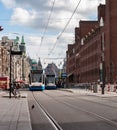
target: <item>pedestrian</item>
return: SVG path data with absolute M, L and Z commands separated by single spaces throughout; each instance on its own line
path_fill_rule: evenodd
M 115 87 L 115 91 L 117 94 L 117 83 L 116 81 Z
M 12 83 L 11 84 L 11 91 L 15 98 L 16 98 L 16 87 L 14 82 Z
M 21 87 L 19 83 L 17 83 L 16 86 L 16 93 L 18 97 L 22 97 L 21 96 L 19 89 Z
M 93 83 L 91 83 L 90 86 L 90 90 L 93 91 Z

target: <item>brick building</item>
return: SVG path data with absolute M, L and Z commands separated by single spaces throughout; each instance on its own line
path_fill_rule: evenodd
M 68 76 L 68 80 L 67 78 L 68 83 L 87 83 L 96 82 L 100 80 L 101 83 L 102 81 L 102 74 L 104 74 L 103 76 L 105 80 L 105 82 L 109 83 L 114 83 L 117 79 L 117 43 L 117 25 L 116 27 L 117 19 L 117 1 L 115 0 L 106 0 L 106 4 L 104 5 L 100 4 L 98 7 L 98 20 L 96 21 L 80 21 L 79 23 L 79 27 L 75 27 L 75 43 L 71 45 L 68 45 L 67 56 L 67 65 L 66 69 Z M 102 64 L 104 68 L 102 73 Z

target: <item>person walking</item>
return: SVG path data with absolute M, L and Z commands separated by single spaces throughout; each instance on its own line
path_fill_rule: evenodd
M 115 91 L 117 94 L 117 81 L 115 84 Z

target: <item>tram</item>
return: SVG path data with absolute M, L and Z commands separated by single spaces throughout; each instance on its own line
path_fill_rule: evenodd
M 57 87 L 55 83 L 55 75 L 53 74 L 47 74 L 45 78 L 45 89 L 56 89 Z
M 45 79 L 43 74 L 43 70 L 42 69 L 38 70 L 40 69 L 36 70 L 31 70 L 30 72 L 29 79 L 30 83 L 29 88 L 30 91 L 41 91 L 45 90 L 45 85 L 44 84 L 45 80 L 44 82 Z

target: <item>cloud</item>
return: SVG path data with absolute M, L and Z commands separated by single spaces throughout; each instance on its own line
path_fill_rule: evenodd
M 15 7 L 16 3 L 15 0 L 1 0 L 1 1 L 4 5 L 6 8 L 11 8 Z
M 18 24 L 18 23 L 22 25 L 26 25 L 24 26 L 29 25 L 31 24 L 29 23 L 33 23 L 31 22 L 35 19 L 36 15 L 36 12 L 32 10 L 28 11 L 26 9 L 20 8 L 14 8 L 13 14 L 11 18 L 12 24 Z
M 13 9 L 13 13 L 11 17 L 11 20 L 12 24 L 25 26 L 26 27 L 37 29 L 41 29 L 42 32 L 43 28 L 47 25 L 49 15 L 53 2 L 53 0 L 15 0 L 1 0 L 7 8 L 8 7 L 12 7 Z M 55 2 L 53 10 L 48 26 L 48 30 L 53 31 L 55 31 L 55 29 L 59 31 L 64 27 L 67 21 L 70 17 L 74 10 L 78 2 L 79 1 L 67 0 L 67 5 L 65 0 L 58 0 L 60 1 L 55 0 Z M 96 1 L 92 0 L 82 0 L 79 6 L 75 15 L 76 17 L 77 15 L 78 19 L 87 19 L 91 17 L 91 16 L 95 16 L 96 18 L 96 13 L 98 2 L 97 0 Z
M 53 8 L 53 12 L 51 12 L 51 16 L 49 22 L 49 24 L 48 20 L 53 3 L 54 0 L 1 0 L 6 7 L 11 9 L 11 7 L 13 12 L 12 12 L 10 21 L 12 26 L 18 25 L 16 27 L 20 26 L 25 33 L 30 33 L 30 35 L 26 34 L 24 35 L 25 37 L 27 49 L 27 53 L 28 53 L 33 57 L 43 57 L 48 57 L 48 55 L 53 47 L 54 45 L 56 47 L 52 52 L 50 56 L 50 57 L 54 57 L 61 55 L 65 56 L 66 48 L 67 50 L 67 45 L 70 44 L 74 43 L 74 30 L 76 26 L 79 26 L 79 20 L 87 20 L 94 19 L 94 21 L 97 17 L 97 6 L 99 5 L 98 0 L 82 0 L 77 10 L 71 20 L 69 24 L 63 33 L 62 32 L 77 5 L 79 1 L 67 0 L 55 0 L 55 3 Z M 41 46 L 41 50 L 39 50 L 41 42 L 41 41 L 42 36 L 43 37 L 43 41 Z M 102 2 L 100 3 L 105 3 L 105 0 L 99 0 Z M 59 39 L 56 38 L 60 35 L 61 35 Z M 45 27 L 47 27 L 46 31 Z M 44 35 L 44 31 L 45 29 L 45 33 Z M 48 24 L 48 28 L 47 25 L 47 23 Z
M 76 2 L 72 0 L 67 0 L 67 1 L 67 5 L 65 0 L 63 0 L 55 1 L 54 7 L 53 8 L 53 12 L 51 12 L 51 16 L 49 22 L 49 24 L 48 22 L 48 18 L 50 13 L 51 7 L 52 9 L 53 0 L 32 0 L 20 0 L 16 1 L 17 8 L 14 8 L 13 13 L 11 17 L 11 20 L 12 24 L 21 25 L 22 25 L 29 28 L 40 29 L 42 32 L 48 23 L 48 27 L 47 32 L 49 33 L 53 31 L 53 32 L 58 31 L 58 32 L 62 30 L 71 16 L 75 8 L 78 3 L 78 1 Z M 76 22 L 74 19 L 72 26 L 69 26 L 70 29 L 75 27 L 73 26 L 78 23 L 77 18 L 78 20 L 83 19 L 87 19 L 91 17 L 92 16 L 96 18 L 96 14 L 98 2 L 97 1 L 87 0 L 84 1 L 82 0 L 74 16 L 76 16 Z M 75 17 L 74 18 L 75 20 Z

